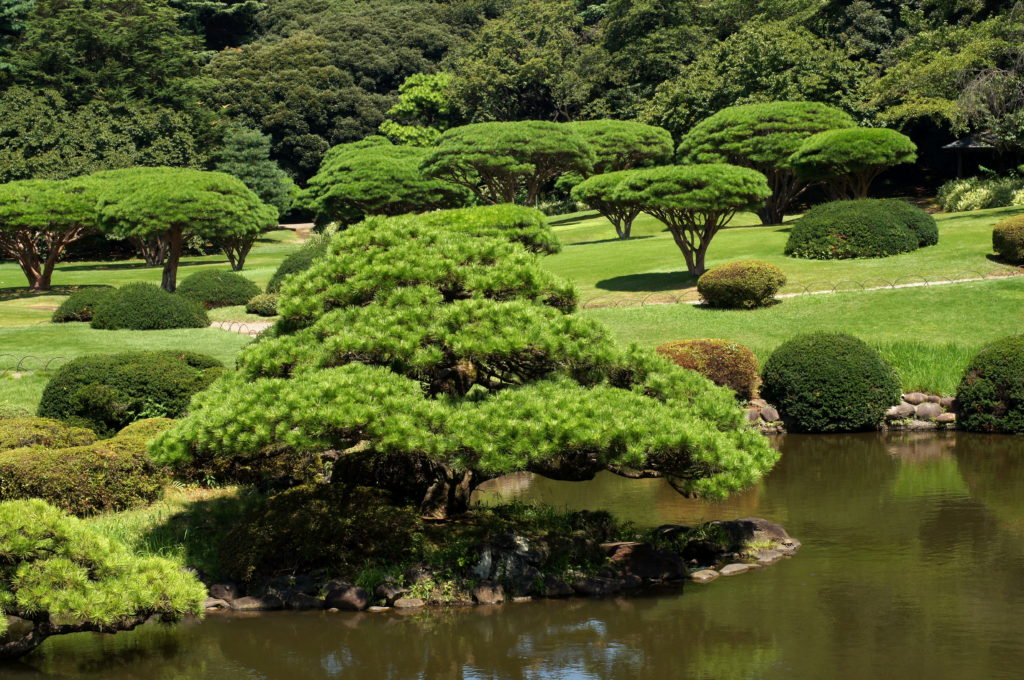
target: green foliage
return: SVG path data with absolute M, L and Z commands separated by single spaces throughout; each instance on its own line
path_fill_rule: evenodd
M 554 254 L 561 251 L 561 244 L 548 225 L 545 216 L 536 209 L 508 204 L 493 205 L 431 212 L 421 217 L 422 223 L 428 226 L 442 227 L 455 232 L 461 232 L 476 236 L 486 236 L 499 237 L 521 245 L 528 251 L 541 254 Z
M 778 267 L 770 263 L 758 260 L 740 260 L 717 266 L 701 275 L 697 283 L 697 289 L 705 303 L 710 307 L 723 308 L 751 308 L 764 306 L 772 303 L 778 290 L 785 285 L 786 279 L 784 272 Z
M 575 132 L 590 146 L 596 158 L 591 172 L 598 174 L 666 163 L 673 157 L 673 141 L 668 131 L 661 128 L 633 121 L 601 119 L 575 122 L 570 124 Z
M 276 316 L 279 297 L 278 293 L 262 293 L 254 296 L 246 302 L 245 308 L 247 313 L 254 314 L 266 317 Z
M 193 394 L 206 388 L 221 372 L 221 363 L 205 355 L 170 351 L 139 351 L 114 354 L 87 355 L 73 360 L 59 368 L 46 386 L 38 410 L 40 416 L 86 424 L 102 436 L 108 436 L 139 419 L 156 416 L 178 417 L 185 411 Z
M 451 127 L 457 118 L 450 96 L 451 73 L 419 73 L 408 76 L 398 88 L 398 102 L 387 111 L 388 119 L 379 125 L 380 132 L 397 143 L 418 146 L 430 146 L 435 143 L 443 131 Z
M 209 319 L 201 304 L 186 297 L 174 295 L 152 284 L 139 282 L 125 285 L 103 298 L 94 308 L 91 323 L 91 328 L 109 330 L 125 329 L 138 330 L 158 330 L 178 328 L 202 328 L 210 325 Z
M 900 164 L 913 162 L 917 156 L 917 147 L 910 138 L 893 130 L 882 128 L 861 128 L 857 127 L 823 131 L 808 137 L 788 159 L 788 164 L 796 169 L 797 173 L 806 179 L 824 179 L 829 181 L 833 195 L 842 198 L 864 198 L 868 196 L 871 183 L 885 169 Z
M 907 219 L 909 212 L 894 208 L 895 202 L 875 199 L 858 199 L 846 201 L 836 201 L 815 206 L 796 222 L 791 231 L 785 249 L 786 255 L 812 259 L 834 259 L 884 257 L 916 250 L 923 239 L 911 224 L 921 225 L 916 219 L 913 223 Z
M 969 431 L 1024 434 L 1024 335 L 1014 335 L 996 341 L 984 347 L 971 361 L 967 367 L 956 393 L 959 408 L 958 425 Z
M 205 270 L 193 274 L 184 279 L 175 294 L 191 299 L 200 304 L 206 309 L 246 304 L 252 297 L 260 293 L 259 287 L 249 279 L 235 273 L 221 270 Z
M 988 178 L 974 177 L 951 180 L 943 184 L 937 192 L 937 198 L 943 210 L 949 212 L 961 212 L 1009 206 L 1024 206 L 1024 178 L 1008 177 L 996 177 Z
M 82 289 L 72 294 L 54 311 L 51 321 L 55 323 L 68 322 L 86 322 L 91 321 L 94 311 L 97 305 L 115 292 L 114 287 L 104 286 L 95 286 Z
M 516 203 L 535 204 L 542 187 L 566 172 L 588 173 L 596 158 L 585 140 L 573 131 L 572 126 L 544 121 L 534 120 L 518 122 L 493 122 L 472 124 L 450 129 L 441 136 L 437 145 L 422 162 L 427 174 L 469 189 L 485 203 Z
M 993 227 L 992 237 L 993 249 L 997 256 L 1011 263 L 1018 264 L 1024 264 L 1024 216 L 1017 216 L 1002 220 Z
M 111 438 L 80 445 L 53 447 L 38 445 L 0 451 L 0 501 L 34 498 L 39 498 L 71 514 L 82 516 L 103 512 L 118 511 L 153 502 L 162 494 L 166 478 L 147 454 L 147 441 L 168 427 L 171 421 L 158 418 L 154 426 L 136 427 L 135 432 L 121 431 Z
M 630 237 L 633 222 L 643 209 L 644 202 L 639 195 L 626 189 L 623 180 L 631 175 L 631 170 L 625 170 L 595 175 L 584 180 L 572 188 L 571 193 L 573 198 L 596 210 L 612 223 L 618 237 L 622 239 Z
M 307 270 L 315 260 L 323 256 L 329 244 L 329 238 L 322 235 L 317 235 L 297 250 L 291 253 L 281 261 L 268 283 L 266 289 L 267 293 L 279 293 L 283 283 L 287 277 L 293 274 Z
M 27 417 L 17 417 L 0 420 L 0 451 L 24 447 L 61 448 L 91 444 L 97 439 L 95 433 L 88 429 L 70 426 L 60 421 L 45 418 Z
M 839 333 L 816 332 L 797 336 L 779 346 L 765 363 L 761 391 L 763 397 L 778 408 L 789 430 L 800 432 L 842 432 L 872 429 L 880 423 L 886 410 L 898 402 L 900 391 L 898 376 L 876 351 L 857 338 Z
M 757 358 L 751 350 L 744 345 L 721 339 L 695 339 L 674 341 L 660 344 L 656 348 L 657 352 L 683 368 L 696 371 L 716 384 L 730 388 L 740 400 L 746 401 L 754 397 L 759 381 L 759 367 Z
M 224 133 L 222 144 L 216 155 L 213 169 L 241 179 L 259 198 L 262 202 L 277 209 L 280 216 L 286 213 L 291 207 L 298 189 L 295 183 L 270 157 L 271 148 L 270 137 L 256 130 L 232 125 Z
M 421 212 L 466 204 L 468 193 L 448 182 L 427 177 L 420 168 L 429 153 L 426 149 L 408 146 L 395 146 L 385 142 L 376 146 L 342 145 L 331 149 L 325 156 L 319 171 L 311 179 L 301 198 L 306 206 L 315 213 L 318 223 L 339 222 L 345 224 L 354 223 L 368 215 L 397 215 L 412 212 Z
M 885 206 L 915 233 L 918 238 L 918 246 L 923 247 L 937 245 L 939 238 L 938 226 L 934 217 L 922 209 L 906 201 L 899 199 L 882 199 Z
M 38 500 L 0 502 L 0 613 L 34 622 L 34 630 L 26 637 L 7 638 L 0 648 L 4 659 L 13 659 L 28 653 L 51 635 L 85 631 L 115 632 L 130 629 L 153 617 L 165 622 L 178 621 L 186 615 L 201 616 L 205 587 L 177 564 L 165 559 L 136 557 L 124 545 L 105 539 L 87 525 Z M 0 634 L 7 632 L 8 618 L 0 615 Z

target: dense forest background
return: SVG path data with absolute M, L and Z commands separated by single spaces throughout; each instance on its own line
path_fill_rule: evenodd
M 1024 6 L 993 0 L 262 0 L 0 0 L 0 182 L 30 177 L 63 178 L 110 168 L 150 165 L 214 168 L 238 137 L 256 130 L 269 137 L 270 156 L 302 186 L 331 146 L 382 133 L 401 143 L 429 144 L 442 129 L 467 122 L 536 119 L 561 121 L 601 118 L 634 119 L 666 127 L 676 139 L 698 121 L 731 104 L 773 100 L 812 100 L 836 105 L 864 124 L 900 128 L 918 143 L 921 157 L 912 182 L 933 185 L 956 172 L 956 161 L 941 145 L 977 132 L 1011 157 L 1024 143 Z M 985 163 L 999 163 L 996 153 L 984 157 Z

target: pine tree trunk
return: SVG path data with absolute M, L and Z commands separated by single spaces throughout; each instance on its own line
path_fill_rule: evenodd
M 182 228 L 178 227 L 173 227 L 169 233 L 169 245 L 167 257 L 163 270 L 161 287 L 168 292 L 174 292 L 176 288 L 176 275 L 181 254 L 182 254 L 184 241 Z

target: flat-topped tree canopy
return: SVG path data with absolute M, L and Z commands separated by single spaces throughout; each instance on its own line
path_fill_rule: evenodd
M 0 185 L 0 253 L 17 262 L 25 275 L 30 287 L 36 290 L 48 290 L 51 285 L 52 272 L 68 245 L 97 227 L 97 200 L 96 185 L 86 177 L 72 180 L 20 180 Z
M 788 204 L 802 192 L 806 185 L 790 166 L 790 157 L 808 137 L 822 131 L 855 126 L 855 121 L 843 111 L 821 103 L 793 101 L 738 105 L 721 110 L 694 126 L 682 139 L 677 150 L 677 158 L 681 161 L 700 163 L 727 163 L 757 170 L 767 177 L 772 193 L 758 213 L 765 224 L 781 223 Z
M 631 170 L 621 170 L 592 176 L 573 187 L 571 194 L 573 198 L 596 210 L 612 223 L 620 240 L 630 238 L 632 223 L 642 210 L 642 202 L 636 193 L 622 190 L 624 178 L 630 175 Z
M 910 138 L 894 130 L 883 128 L 862 128 L 858 127 L 823 131 L 808 137 L 790 157 L 789 164 L 796 169 L 798 175 L 804 179 L 828 181 L 833 198 L 867 198 L 872 181 L 886 169 L 896 165 L 913 162 L 917 156 L 917 146 Z
M 257 233 L 276 224 L 277 210 L 261 201 L 240 179 L 224 173 L 182 168 L 157 167 L 153 168 L 132 168 L 95 173 L 90 179 L 100 183 L 98 208 L 100 229 L 117 237 L 157 238 L 167 242 L 168 257 L 164 265 L 162 287 L 172 293 L 176 286 L 176 272 L 185 241 L 191 235 L 213 238 Z
M 581 135 L 577 134 L 571 125 L 546 121 L 477 123 L 453 128 L 444 132 L 423 163 L 423 170 L 430 175 L 469 189 L 485 203 L 523 203 L 534 206 L 542 188 L 564 172 L 589 173 L 595 161 L 594 153 Z
M 583 138 L 595 153 L 595 161 L 591 173 L 597 174 L 661 164 L 669 161 L 673 154 L 673 141 L 669 132 L 662 128 L 633 121 L 601 119 L 568 123 L 573 130 Z

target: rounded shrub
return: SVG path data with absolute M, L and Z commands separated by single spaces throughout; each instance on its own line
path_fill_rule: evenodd
M 222 364 L 211 357 L 199 354 L 171 351 L 138 351 L 115 354 L 82 356 L 69 362 L 57 370 L 44 389 L 38 411 L 39 416 L 53 418 L 87 426 L 102 436 L 108 436 L 139 419 L 154 416 L 177 417 L 185 411 L 193 394 L 207 387 L 222 371 Z
M 938 226 L 933 216 L 918 207 L 906 201 L 898 199 L 879 199 L 899 219 L 917 235 L 919 247 L 926 247 L 936 245 L 939 240 Z
M 880 423 L 887 409 L 899 401 L 900 384 L 897 374 L 876 351 L 857 338 L 841 333 L 816 332 L 795 337 L 779 346 L 764 365 L 761 396 L 778 407 L 789 430 L 801 432 L 844 432 L 871 429 Z
M 278 293 L 285 279 L 291 275 L 309 269 L 315 261 L 326 253 L 330 238 L 324 234 L 312 239 L 297 250 L 286 257 L 280 264 L 268 283 L 266 289 L 266 293 Z
M 742 260 L 719 265 L 704 273 L 698 280 L 697 289 L 707 306 L 719 308 L 752 308 L 766 305 L 773 301 L 777 292 L 786 282 L 785 273 L 778 267 L 770 263 L 757 260 Z
M 40 446 L 48 448 L 69 447 L 89 444 L 97 440 L 94 432 L 86 428 L 74 427 L 60 421 L 46 418 L 29 417 L 0 420 L 0 451 L 29 446 Z
M 262 316 L 268 317 L 277 315 L 277 306 L 279 298 L 279 294 L 275 293 L 266 293 L 253 296 L 246 304 L 246 312 Z
M 753 398 L 758 384 L 758 360 L 752 351 L 744 345 L 721 339 L 696 339 L 667 342 L 656 347 L 656 351 L 680 366 L 700 373 L 716 384 L 728 387 L 734 391 L 740 399 L 747 400 Z
M 215 270 L 207 270 L 194 273 L 187 277 L 177 286 L 176 293 L 199 303 L 206 309 L 246 304 L 252 297 L 260 293 L 259 287 L 249 279 L 234 272 Z
M 970 362 L 959 385 L 956 396 L 959 407 L 958 424 L 968 431 L 1024 434 L 1024 333 L 1000 339 L 984 347 Z
M 55 310 L 51 320 L 55 323 L 68 322 L 86 322 L 91 321 L 96 306 L 115 292 L 114 287 L 102 286 L 83 288 L 72 294 Z
M 992 236 L 993 248 L 997 256 L 1013 264 L 1024 264 L 1024 214 L 999 221 L 994 227 Z
M 860 199 L 847 201 L 835 201 L 814 207 L 794 224 L 785 248 L 785 254 L 808 259 L 842 259 L 884 257 L 912 251 L 919 247 L 920 237 L 893 208 L 890 201 L 875 199 Z
M 140 330 L 152 330 L 182 328 L 197 328 L 209 326 L 209 318 L 200 304 L 188 298 L 170 293 L 152 284 L 146 283 L 132 283 L 121 287 L 98 303 L 94 309 L 91 324 L 91 328 L 111 330 L 121 329 Z

